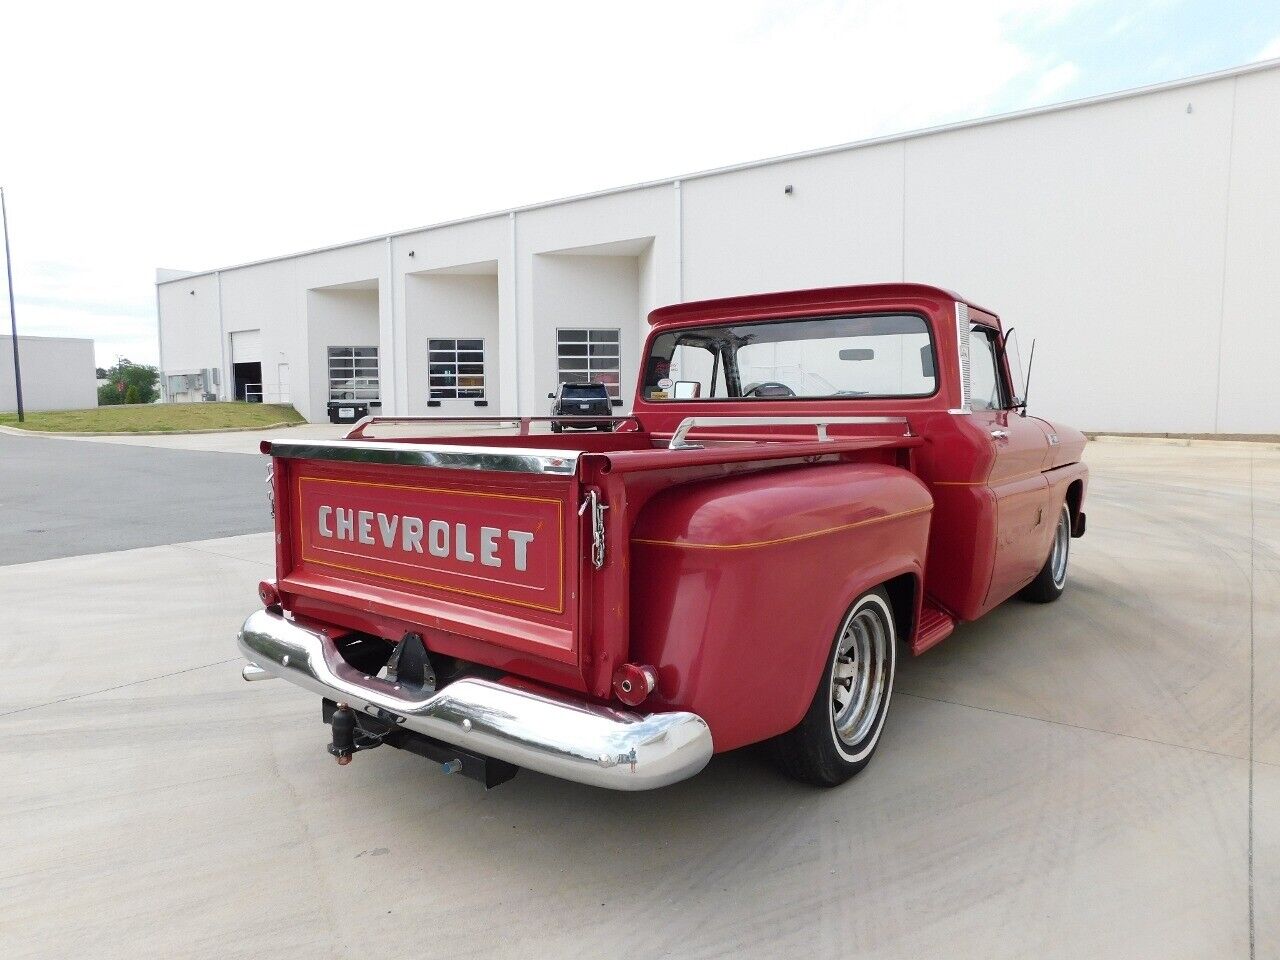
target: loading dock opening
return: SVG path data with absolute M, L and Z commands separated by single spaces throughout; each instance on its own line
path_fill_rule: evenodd
M 234 400 L 248 402 L 262 402 L 263 398 L 262 385 L 262 371 L 260 362 L 238 362 L 233 364 Z

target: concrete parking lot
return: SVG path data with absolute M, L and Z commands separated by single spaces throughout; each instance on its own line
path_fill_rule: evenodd
M 79 555 L 47 559 L 4 527 L 0 604 L 6 615 L 0 650 L 0 808 L 4 813 L 0 882 L 0 951 L 6 957 L 675 957 L 1280 958 L 1280 451 L 1244 446 L 1092 443 L 1088 537 L 1073 544 L 1069 592 L 1051 607 L 1012 602 L 902 669 L 881 751 L 865 774 L 829 792 L 786 781 L 752 750 L 716 758 L 698 778 L 651 794 L 619 795 L 527 773 L 489 793 L 414 756 L 379 749 L 340 769 L 325 752 L 318 699 L 282 682 L 243 684 L 232 637 L 271 568 L 271 535 L 263 528 L 259 458 L 194 450 L 255 487 L 254 502 L 236 503 L 262 531 L 214 537 L 192 498 L 185 528 L 158 491 L 147 496 L 164 517 L 145 546 L 111 552 L 95 537 Z M 68 473 L 93 456 L 104 489 L 136 457 L 178 452 L 107 443 L 55 441 Z M 80 518 L 72 487 L 49 488 L 50 511 Z M 6 439 L 0 458 L 32 456 L 37 439 Z

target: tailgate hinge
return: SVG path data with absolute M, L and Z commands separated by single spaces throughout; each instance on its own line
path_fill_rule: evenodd
M 592 488 L 587 494 L 578 512 L 580 517 L 590 509 L 591 517 L 592 543 L 592 563 L 596 571 L 603 568 L 605 561 L 606 536 L 604 521 L 604 511 L 610 508 L 601 502 L 597 491 Z

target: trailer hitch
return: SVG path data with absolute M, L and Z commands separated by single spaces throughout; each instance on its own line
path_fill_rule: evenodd
M 339 703 L 326 698 L 322 702 L 321 719 L 332 727 L 333 741 L 327 748 L 341 766 L 349 764 L 354 753 L 383 745 L 405 750 L 438 763 L 442 772 L 449 774 L 457 773 L 481 783 L 488 789 L 512 779 L 519 770 L 514 764 L 472 752 L 399 726 L 394 715 L 373 716 L 353 710 L 345 703 Z
M 355 712 L 345 703 L 338 703 L 330 720 L 332 740 L 327 749 L 340 765 L 344 766 L 350 763 L 355 752 L 374 748 L 381 745 L 386 734 L 371 734 L 359 725 Z

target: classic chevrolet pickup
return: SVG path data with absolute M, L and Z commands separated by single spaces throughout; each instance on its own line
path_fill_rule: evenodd
M 379 744 L 408 749 L 493 787 L 523 768 L 623 791 L 661 787 L 697 773 L 714 753 L 764 741 L 784 772 L 815 784 L 840 784 L 867 764 L 885 727 L 899 653 L 919 654 L 1015 594 L 1036 602 L 1054 601 L 1065 587 L 1070 540 L 1085 533 L 1083 434 L 1028 415 L 1017 352 L 996 315 L 940 288 L 902 283 L 760 295 L 677 305 L 653 311 L 631 416 L 613 418 L 610 433 L 550 434 L 536 418 L 488 421 L 491 429 L 424 418 L 366 418 L 341 441 L 270 440 L 278 579 L 259 585 L 263 608 L 249 616 L 239 635 L 246 680 L 281 677 L 320 695 L 338 763 Z

